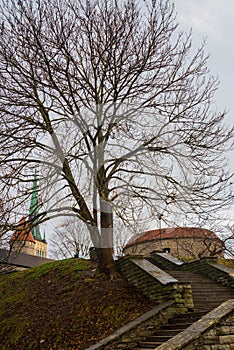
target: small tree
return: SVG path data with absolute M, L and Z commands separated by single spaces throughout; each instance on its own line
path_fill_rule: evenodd
M 38 216 L 39 222 L 61 215 L 74 215 L 85 223 L 97 252 L 100 270 L 114 277 L 115 269 L 112 255 L 113 241 L 113 213 L 133 221 L 143 215 L 159 216 L 166 204 L 169 212 L 174 210 L 193 215 L 208 216 L 230 201 L 228 186 L 229 178 L 225 170 L 224 152 L 228 149 L 232 134 L 223 124 L 224 114 L 212 109 L 217 82 L 209 73 L 203 44 L 195 53 L 192 47 L 191 36 L 177 30 L 173 5 L 167 0 L 149 0 L 138 4 L 132 0 L 110 0 L 82 1 L 42 0 L 8 1 L 2 0 L 0 7 L 1 34 L 0 47 L 0 107 L 1 119 L 0 140 L 1 180 L 3 200 L 10 194 L 13 212 L 17 211 L 29 196 L 34 167 L 39 166 L 41 195 L 44 199 L 44 209 Z
M 59 225 L 55 230 L 54 234 L 50 241 L 52 245 L 51 253 L 58 259 L 73 257 L 89 257 L 89 250 L 92 244 L 90 238 L 89 233 L 86 226 L 82 221 L 77 226 L 77 220 L 73 219 L 74 220 L 68 220 L 70 219 L 65 220 L 63 224 Z
M 229 222 L 228 224 L 223 227 L 222 226 L 221 234 L 220 236 L 223 242 L 224 248 L 224 249 L 226 256 L 230 258 L 234 258 L 234 226 L 233 222 Z

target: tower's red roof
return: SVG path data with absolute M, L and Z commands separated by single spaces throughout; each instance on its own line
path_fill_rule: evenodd
M 32 234 L 32 233 L 29 228 L 25 217 L 23 217 L 20 221 L 18 225 L 18 227 L 16 231 L 15 231 L 11 237 L 10 241 L 27 241 L 35 243 L 35 240 Z
M 200 228 L 184 227 L 178 227 L 174 228 L 165 228 L 147 231 L 133 236 L 128 242 L 125 247 L 125 248 L 129 247 L 138 243 L 148 242 L 153 241 L 159 239 L 186 238 L 199 238 L 203 239 L 206 238 L 219 240 L 218 236 L 213 232 L 207 229 Z

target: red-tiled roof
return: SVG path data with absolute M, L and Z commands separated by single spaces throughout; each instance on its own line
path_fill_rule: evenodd
M 18 225 L 18 229 L 12 235 L 10 240 L 13 241 L 27 241 L 35 243 L 35 240 L 26 222 L 26 218 L 24 216 L 20 221 Z
M 178 238 L 176 237 L 183 238 L 200 238 L 205 239 L 203 238 L 217 239 L 219 240 L 218 236 L 213 232 L 207 229 L 200 228 L 184 227 L 179 227 L 175 228 L 165 228 L 147 231 L 136 235 L 131 238 L 126 245 L 125 248 L 129 247 L 136 244 L 137 243 L 147 242 L 159 239 L 165 239 Z

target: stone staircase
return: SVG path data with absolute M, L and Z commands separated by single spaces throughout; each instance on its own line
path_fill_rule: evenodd
M 233 288 L 227 287 L 203 275 L 194 272 L 173 270 L 166 270 L 166 272 L 178 280 L 179 282 L 190 283 L 191 285 L 194 303 L 194 310 L 178 316 L 172 319 L 165 325 L 154 331 L 154 335 L 148 337 L 143 341 L 138 343 L 137 347 L 133 347 L 132 350 L 151 350 L 157 348 L 162 344 L 187 328 L 192 324 L 198 320 L 204 315 L 221 304 L 224 301 L 234 298 L 234 292 Z

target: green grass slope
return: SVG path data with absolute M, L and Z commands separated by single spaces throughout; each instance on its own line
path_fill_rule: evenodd
M 155 304 L 144 297 L 125 281 L 121 279 L 114 281 L 109 281 L 99 276 L 95 276 L 89 261 L 81 259 L 68 259 L 47 264 L 21 272 L 0 276 L 0 350 L 9 350 L 39 349 L 54 350 L 79 350 L 84 349 L 111 334 L 115 330 L 152 308 Z

